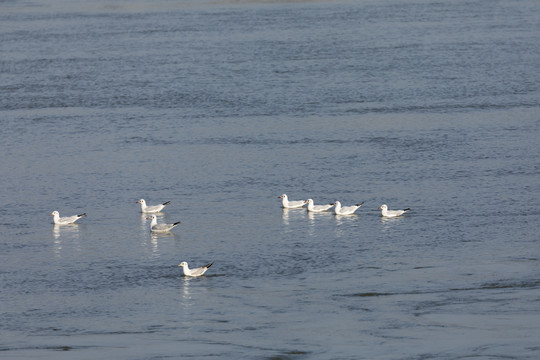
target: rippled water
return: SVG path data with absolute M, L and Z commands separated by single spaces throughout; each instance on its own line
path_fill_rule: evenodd
M 0 1 L 0 147 L 0 287 L 0 358 L 139 359 L 190 358 L 281 359 L 539 359 L 540 303 L 539 237 L 540 109 L 540 9 L 536 1 L 197 1 L 86 1 Z M 285 192 L 293 200 L 313 198 L 317 204 L 340 200 L 345 205 L 365 201 L 355 216 L 309 214 L 304 210 L 281 210 L 278 195 Z M 182 223 L 169 234 L 153 235 L 135 202 L 142 197 L 152 204 L 171 201 L 158 220 Z M 185 279 L 177 265 L 184 260 L 195 266 L 215 261 L 205 277 Z M 89 215 L 72 226 L 54 227 L 49 213 L 57 209 L 63 216 L 84 212 Z M 392 209 L 412 207 L 405 217 L 383 220 L 377 208 L 384 202 Z

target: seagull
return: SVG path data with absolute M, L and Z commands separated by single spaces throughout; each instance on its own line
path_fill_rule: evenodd
M 338 215 L 352 215 L 356 210 L 362 206 L 363 202 L 357 204 L 353 206 L 350 206 L 342 207 L 340 202 L 337 201 L 331 205 L 335 205 L 335 214 Z
M 382 204 L 378 209 L 381 209 L 382 216 L 385 217 L 395 217 L 403 215 L 406 212 L 410 210 L 410 208 L 408 208 L 401 210 L 388 210 L 388 206 L 386 204 Z
M 150 216 L 145 219 L 150 219 L 152 220 L 150 225 L 151 229 L 151 231 L 156 232 L 167 232 L 169 231 L 180 223 L 180 221 L 172 224 L 157 224 L 157 218 L 154 214 Z
M 86 213 L 71 216 L 67 217 L 60 217 L 59 212 L 55 210 L 49 215 L 53 215 L 54 224 L 63 225 L 76 223 L 75 222 L 82 217 L 86 217 Z
M 189 269 L 188 264 L 187 262 L 183 261 L 178 266 L 183 268 L 184 275 L 187 276 L 197 277 L 203 275 L 213 263 L 213 262 L 201 267 L 193 269 Z
M 335 205 L 331 204 L 319 205 L 314 205 L 314 203 L 312 199 L 309 199 L 305 201 L 308 204 L 307 209 L 308 211 L 315 212 L 323 212 L 328 210 L 333 206 Z
M 170 200 L 162 204 L 157 205 L 147 206 L 145 200 L 141 199 L 135 203 L 140 203 L 141 207 L 141 212 L 144 213 L 155 213 L 160 212 L 163 208 L 169 204 L 170 204 Z
M 299 208 L 303 207 L 306 203 L 307 202 L 303 200 L 297 201 L 289 201 L 287 195 L 285 194 L 283 194 L 278 197 L 282 199 L 282 204 L 283 208 Z

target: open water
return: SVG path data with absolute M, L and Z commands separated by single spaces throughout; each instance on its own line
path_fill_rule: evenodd
M 0 0 L 0 358 L 13 359 L 540 359 L 540 347 L 540 3 L 534 0 L 228 1 L 224 0 L 130 1 Z M 293 200 L 313 198 L 317 204 L 340 201 L 345 205 L 365 201 L 355 216 L 311 215 L 304 210 L 282 210 L 278 196 L 284 192 Z M 153 235 L 135 202 L 142 197 L 150 204 L 171 201 L 158 221 L 182 223 L 169 234 Z M 184 259 L 194 266 L 215 262 L 203 278 L 184 278 L 178 265 Z M 88 213 L 74 226 L 54 227 L 50 214 L 54 209 L 65 215 Z M 385 202 L 392 209 L 411 207 L 402 218 L 383 220 L 377 208 Z

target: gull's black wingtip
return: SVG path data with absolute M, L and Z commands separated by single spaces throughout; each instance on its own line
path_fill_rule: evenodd
M 80 217 L 86 217 L 87 216 L 86 213 L 83 213 L 76 216 Z
M 212 266 L 214 262 L 212 262 L 208 264 L 203 267 L 208 268 Z
M 180 221 L 173 223 L 173 226 L 175 226 L 181 223 Z
M 170 201 L 168 201 L 166 202 L 161 205 L 165 205 L 165 206 L 170 204 Z

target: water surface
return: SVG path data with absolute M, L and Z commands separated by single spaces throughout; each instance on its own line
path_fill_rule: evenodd
M 9 1 L 0 3 L 0 116 L 1 172 L 0 219 L 0 358 L 138 359 L 185 358 L 284 359 L 537 359 L 539 324 L 539 158 L 540 11 L 535 1 L 359 1 L 248 1 L 110 2 L 76 3 L 52 0 L 43 2 Z M 284 192 L 293 200 L 312 198 L 319 204 L 339 200 L 345 205 L 365 201 L 354 217 L 281 209 L 278 196 Z M 154 235 L 135 202 L 142 197 L 150 204 L 171 201 L 158 221 L 182 223 L 169 234 Z M 185 279 L 177 265 L 184 259 L 194 266 L 215 262 L 204 278 Z M 76 225 L 55 227 L 49 214 L 55 209 L 63 215 L 87 213 Z M 406 217 L 384 220 L 377 209 L 384 202 L 392 209 L 411 207 Z

